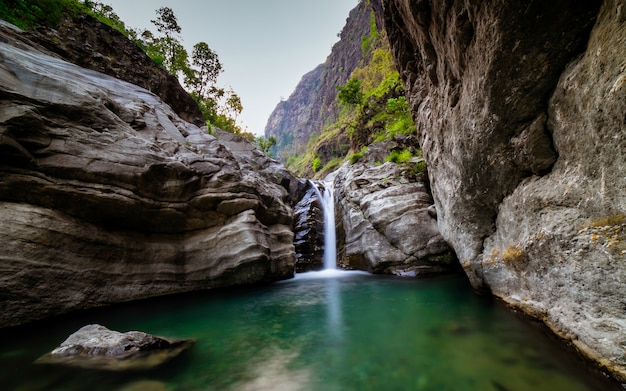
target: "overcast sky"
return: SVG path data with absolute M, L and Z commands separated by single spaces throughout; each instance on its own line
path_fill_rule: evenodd
M 217 83 L 224 87 L 231 86 L 241 98 L 244 109 L 240 118 L 241 125 L 256 134 L 262 134 L 269 115 L 281 99 L 290 95 L 302 76 L 324 62 L 344 25 L 350 10 L 358 5 L 358 0 L 100 0 L 104 3 L 111 5 L 116 13 L 130 28 L 139 29 L 147 28 L 156 33 L 156 27 L 149 21 L 156 18 L 155 10 L 161 7 L 170 7 L 174 12 L 182 29 L 182 40 L 190 55 L 193 45 L 199 42 L 206 42 L 218 55 L 225 70 Z

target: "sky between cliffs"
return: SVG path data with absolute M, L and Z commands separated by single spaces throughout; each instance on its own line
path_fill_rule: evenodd
M 217 53 L 225 70 L 218 82 L 221 86 L 231 86 L 241 98 L 244 108 L 239 120 L 243 128 L 258 135 L 263 134 L 268 117 L 281 99 L 289 97 L 302 76 L 324 62 L 344 25 L 350 11 L 358 4 L 357 0 L 153 0 L 100 0 L 104 3 L 111 5 L 118 16 L 131 28 L 156 32 L 156 27 L 149 21 L 156 18 L 155 10 L 161 7 L 168 7 L 173 10 L 182 29 L 182 40 L 190 55 L 194 43 L 205 42 Z

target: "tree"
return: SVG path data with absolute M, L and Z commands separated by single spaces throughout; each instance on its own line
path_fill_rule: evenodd
M 232 116 L 235 121 L 240 113 L 243 111 L 243 106 L 240 97 L 231 89 L 229 92 L 230 96 L 226 99 L 225 106 L 225 115 Z
M 275 146 L 277 142 L 276 138 L 273 136 L 268 137 L 270 138 L 266 138 L 262 136 L 257 136 L 259 137 L 255 137 L 255 142 L 259 149 L 265 153 L 268 153 L 271 147 Z
M 165 36 L 156 39 L 153 35 L 151 41 L 147 43 L 151 51 L 155 53 L 157 58 L 159 57 L 163 58 L 162 65 L 173 75 L 178 76 L 181 72 L 186 75 L 191 72 L 188 60 L 188 54 L 184 47 L 177 36 L 182 30 L 172 9 L 168 7 L 162 7 L 156 10 L 158 17 L 151 21 L 157 28 L 158 32 Z
M 356 78 L 352 78 L 343 86 L 337 86 L 339 103 L 343 104 L 354 105 L 359 105 L 363 103 L 364 95 L 361 89 L 361 80 Z
M 180 34 L 182 30 L 178 24 L 177 19 L 172 9 L 168 7 L 162 7 L 158 9 L 157 8 L 156 12 L 158 16 L 155 20 L 150 21 L 157 27 L 157 31 L 163 34 L 167 37 L 173 37 L 174 33 Z
M 218 56 L 205 42 L 201 42 L 194 45 L 192 53 L 192 63 L 196 68 L 191 71 L 187 76 L 185 80 L 186 86 L 195 94 L 200 97 L 204 97 L 214 91 L 214 86 L 218 77 L 223 70 L 223 68 Z

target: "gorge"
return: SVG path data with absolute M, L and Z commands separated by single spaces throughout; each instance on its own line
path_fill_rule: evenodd
M 402 276 L 421 276 L 462 270 L 476 292 L 503 300 L 509 307 L 543 323 L 607 375 L 626 384 L 626 176 L 626 4 L 621 0 L 590 1 L 583 4 L 528 2 L 362 0 L 349 19 L 334 57 L 307 75 L 291 99 L 280 103 L 268 125 L 285 146 L 301 152 L 314 133 L 320 136 L 328 118 L 340 116 L 336 86 L 345 84 L 363 59 L 364 41 L 377 28 L 385 32 L 415 130 L 376 141 L 373 133 L 383 122 L 367 116 L 364 133 L 348 128 L 316 151 L 320 159 L 339 159 L 324 188 L 333 189 L 337 250 L 333 260 L 342 268 Z M 76 34 L 84 23 L 91 49 L 82 52 L 44 37 L 0 22 L 0 241 L 0 328 L 6 329 L 69 313 L 154 297 L 292 279 L 294 272 L 321 268 L 323 231 L 314 187 L 236 135 L 218 130 L 210 134 L 192 104 L 169 77 L 138 67 L 116 67 L 110 42 L 126 38 L 85 16 L 84 20 L 56 37 Z M 275 358 L 267 373 L 293 362 L 339 360 L 354 351 L 315 350 L 321 340 L 295 339 L 319 355 L 298 361 L 299 353 L 284 348 L 288 325 L 308 336 L 309 328 L 290 315 L 325 317 L 315 305 L 328 302 L 329 319 L 337 319 L 326 296 L 343 291 L 346 305 L 369 311 L 362 301 L 383 302 L 375 311 L 385 321 L 362 320 L 393 334 L 388 326 L 413 312 L 433 317 L 426 303 L 451 298 L 437 309 L 459 302 L 490 318 L 507 317 L 475 297 L 458 277 L 424 283 L 437 293 L 423 297 L 402 291 L 399 312 L 385 309 L 389 277 L 368 276 L 371 280 L 352 291 L 329 282 L 312 282 L 311 296 L 288 281 L 273 285 L 271 289 L 288 292 L 289 304 L 234 298 L 228 303 L 251 309 L 245 319 L 264 325 L 264 337 L 276 344 L 261 356 Z M 483 345 L 468 346 L 501 326 L 451 317 L 422 329 L 416 317 L 411 325 L 428 336 L 410 343 L 411 349 L 431 349 L 444 333 L 469 352 L 459 363 L 480 355 Z M 192 319 L 207 308 L 203 305 L 166 317 L 187 319 L 193 332 L 218 339 L 225 336 L 203 331 Z M 261 344 L 246 327 L 245 338 L 226 333 L 234 345 L 209 347 L 222 352 Z M 399 374 L 399 387 L 410 380 L 422 388 L 442 386 L 430 377 Z M 119 61 L 150 62 L 141 50 L 125 45 Z M 474 380 L 488 389 L 502 389 L 502 379 Z M 397 102 L 401 90 L 396 86 L 379 100 Z M 516 359 L 492 346 L 487 350 L 507 362 Z M 216 384 L 233 386 L 231 375 L 220 374 Z M 543 354 L 538 346 L 523 358 L 531 362 Z M 236 323 L 237 316 L 211 301 L 225 317 Z M 278 321 L 266 315 L 274 310 L 288 316 Z M 375 328 L 362 332 L 365 340 L 382 331 Z M 346 301 L 371 288 L 364 300 Z M 368 384 L 355 373 L 353 386 Z M 292 379 L 306 379 L 305 371 L 294 372 Z M 423 288 L 399 279 L 417 293 Z M 347 320 L 339 330 L 357 328 Z M 402 330 L 405 342 L 414 333 Z M 273 290 L 255 294 L 273 297 Z M 369 382 L 377 377 L 365 369 Z M 375 351 L 388 355 L 383 344 Z

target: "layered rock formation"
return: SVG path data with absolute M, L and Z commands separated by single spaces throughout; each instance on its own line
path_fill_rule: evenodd
M 86 14 L 80 14 L 74 17 L 66 15 L 57 29 L 47 28 L 41 28 L 34 31 L 30 31 L 25 34 L 29 39 L 41 45 L 62 59 L 85 68 L 98 71 L 147 89 L 157 95 L 167 104 L 183 119 L 199 126 L 205 125 L 205 121 L 199 107 L 191 97 L 180 85 L 178 79 L 156 64 L 133 42 L 119 32 Z
M 336 192 L 339 232 L 343 233 L 341 242 L 341 261 L 347 268 L 364 270 L 381 274 L 395 274 L 405 276 L 413 276 L 454 270 L 455 261 L 454 257 L 438 230 L 433 201 L 425 184 L 426 180 L 421 158 L 416 158 L 407 164 L 400 165 L 392 162 L 376 165 L 374 161 L 381 161 L 391 148 L 401 149 L 406 143 L 390 142 L 371 145 L 367 154 L 354 164 L 345 163 L 335 174 L 334 181 Z
M 313 186 L 309 185 L 307 190 L 304 195 L 294 207 L 294 243 L 296 254 L 296 272 L 303 272 L 319 270 L 323 268 L 324 240 L 324 215 L 321 203 Z
M 73 310 L 170 293 L 287 278 L 293 276 L 294 260 L 292 213 L 288 189 L 292 187 L 292 180 L 273 162 L 250 163 L 253 155 L 249 150 L 241 160 L 233 152 L 237 140 L 220 141 L 202 129 L 183 120 L 155 95 L 144 89 L 97 72 L 84 69 L 38 51 L 15 30 L 5 27 L 0 30 L 0 249 L 0 328 Z
M 440 2 L 391 0 L 384 3 L 385 25 L 408 93 L 428 167 L 442 236 L 453 246 L 474 286 L 492 293 L 541 320 L 619 378 L 626 382 L 626 300 L 624 294 L 626 275 L 626 251 L 623 245 L 626 209 L 625 184 L 626 114 L 626 7 L 623 1 L 555 2 L 456 1 Z
M 371 7 L 365 2 L 360 2 L 359 6 L 352 10 L 340 35 L 340 39 L 333 47 L 331 53 L 324 64 L 320 65 L 304 76 L 288 99 L 279 103 L 269 118 L 265 130 L 265 137 L 274 136 L 277 140 L 278 155 L 283 156 L 304 152 L 310 136 L 315 132 L 320 132 L 323 126 L 329 122 L 336 120 L 339 108 L 336 104 L 337 86 L 345 84 L 354 69 L 362 59 L 362 37 L 370 35 L 370 23 Z

